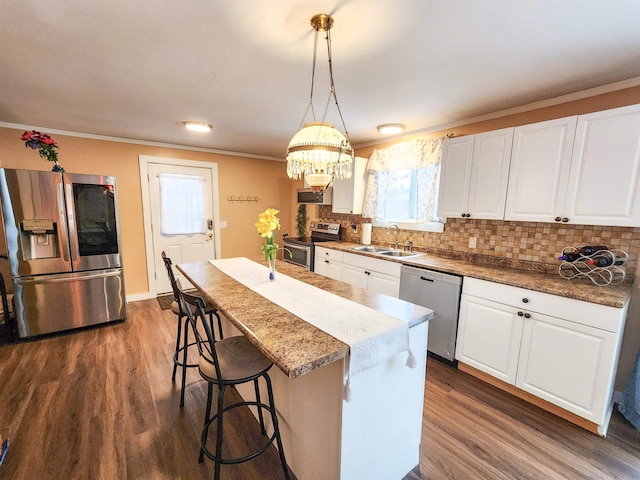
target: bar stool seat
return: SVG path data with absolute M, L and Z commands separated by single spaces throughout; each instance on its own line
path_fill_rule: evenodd
M 267 371 L 274 364 L 252 345 L 246 337 L 242 336 L 234 336 L 216 342 L 216 347 L 221 374 L 224 379 L 242 379 L 251 377 L 260 374 L 260 372 Z M 204 379 L 211 382 L 217 382 L 218 380 L 211 356 L 204 350 L 203 355 L 199 363 L 200 372 Z
M 200 297 L 181 291 L 185 311 L 192 324 L 192 328 L 198 338 L 197 344 L 200 352 L 199 373 L 208 383 L 208 391 L 199 457 L 199 462 L 203 461 L 205 456 L 214 461 L 214 480 L 220 480 L 221 464 L 236 464 L 248 461 L 263 453 L 275 440 L 286 480 L 291 479 L 285 456 L 280 434 L 274 400 L 271 379 L 267 373 L 274 364 L 267 358 L 244 336 L 235 336 L 215 341 L 210 325 L 205 320 L 204 302 Z M 252 453 L 238 458 L 223 458 L 222 449 L 224 434 L 224 413 L 243 406 L 253 406 L 257 408 L 259 422 L 262 435 L 267 437 L 262 446 Z M 224 406 L 224 395 L 227 388 L 253 381 L 256 399 L 247 401 L 243 400 Z M 215 422 L 216 427 L 214 452 L 207 447 L 210 426 Z M 258 381 L 261 377 L 267 385 L 268 403 L 263 403 L 260 397 L 260 391 Z M 263 410 L 271 415 L 273 433 L 268 438 L 264 423 Z M 216 413 L 211 415 L 214 385 L 217 387 L 217 406 Z M 195 313 L 190 307 L 196 307 Z

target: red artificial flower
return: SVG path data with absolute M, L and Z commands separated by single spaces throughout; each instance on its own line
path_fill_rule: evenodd
M 31 132 L 25 131 L 20 139 L 25 142 L 25 147 L 37 150 L 39 155 L 48 161 L 57 162 L 57 153 L 54 149 L 58 148 L 58 146 L 54 140 L 47 134 L 43 134 L 37 131 L 33 130 Z

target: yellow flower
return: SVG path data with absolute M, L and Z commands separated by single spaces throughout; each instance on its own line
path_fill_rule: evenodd
M 271 238 L 273 235 L 272 227 L 270 223 L 264 219 L 260 218 L 259 220 L 255 225 L 257 228 L 259 234 L 263 237 Z
M 266 243 L 261 246 L 261 251 L 264 255 L 266 261 L 275 259 L 277 252 L 280 248 L 274 241 L 274 236 L 273 231 L 281 228 L 280 222 L 276 215 L 279 213 L 279 210 L 269 208 L 258 215 L 258 221 L 255 225 L 260 236 L 266 239 Z M 285 249 L 289 254 L 292 258 L 292 254 L 289 250 Z
M 279 210 L 269 208 L 258 215 L 259 220 L 255 225 L 257 229 L 259 234 L 264 238 L 273 238 L 273 231 L 281 228 L 279 220 L 276 216 L 279 212 Z

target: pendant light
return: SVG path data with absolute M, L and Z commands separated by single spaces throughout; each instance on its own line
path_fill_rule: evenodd
M 292 137 L 287 150 L 287 173 L 289 178 L 296 179 L 304 178 L 314 191 L 321 192 L 335 179 L 347 179 L 351 177 L 354 153 L 349 138 L 336 95 L 332 69 L 331 46 L 330 30 L 333 24 L 333 19 L 330 15 L 318 14 L 313 17 L 310 22 L 315 31 L 314 51 L 312 75 L 310 98 L 305 117 L 310 109 L 313 115 L 313 122 L 307 123 Z M 330 91 L 322 121 L 317 121 L 313 104 L 314 84 L 319 32 L 326 32 L 330 86 Z M 331 98 L 333 98 L 345 133 L 344 135 L 331 124 L 323 121 Z

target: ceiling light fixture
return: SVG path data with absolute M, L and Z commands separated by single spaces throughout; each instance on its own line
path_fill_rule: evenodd
M 207 123 L 202 122 L 190 121 L 183 122 L 184 127 L 191 131 L 204 133 L 212 131 L 213 126 Z
M 406 126 L 402 124 L 384 124 L 378 126 L 377 129 L 379 133 L 387 135 L 399 134 L 404 132 Z
M 333 24 L 333 19 L 330 15 L 319 14 L 312 17 L 311 24 L 315 31 L 314 52 L 311 85 L 310 100 L 303 121 L 303 123 L 310 109 L 313 116 L 313 122 L 307 123 L 294 135 L 289 144 L 286 157 L 288 177 L 294 179 L 300 179 L 303 175 L 306 181 L 314 191 L 319 192 L 323 190 L 335 179 L 346 179 L 351 178 L 354 153 L 350 143 L 349 137 L 336 95 L 332 69 L 331 46 L 331 39 L 330 30 Z M 314 84 L 319 32 L 326 32 L 330 86 L 330 91 L 322 120 L 317 122 L 313 104 Z M 334 125 L 324 122 L 331 97 L 334 99 L 345 135 L 336 130 Z

